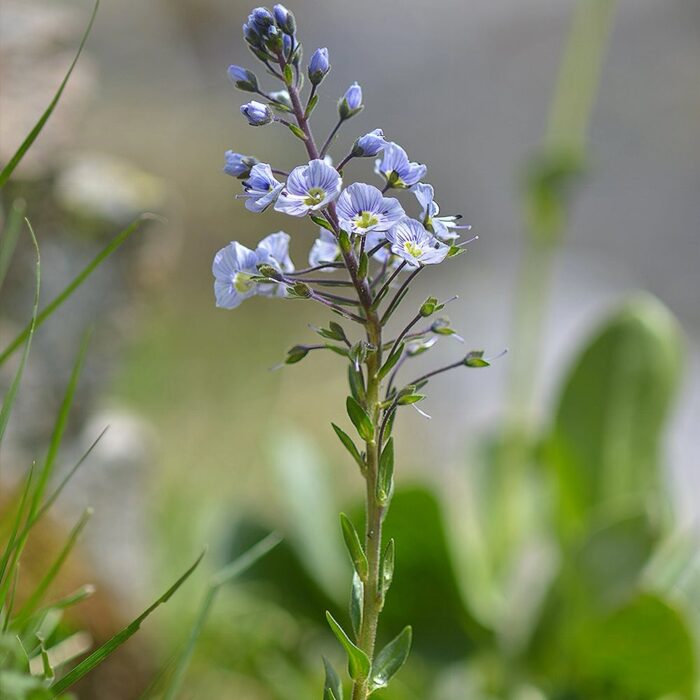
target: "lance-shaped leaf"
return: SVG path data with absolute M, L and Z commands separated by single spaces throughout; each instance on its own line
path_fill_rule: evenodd
M 387 544 L 380 565 L 380 592 L 383 600 L 391 585 L 393 579 L 395 563 L 395 541 L 392 537 Z
M 341 442 L 345 447 L 356 462 L 362 471 L 364 471 L 365 467 L 364 461 L 360 453 L 351 438 L 341 429 L 333 423 L 330 423 Z
M 361 402 L 365 400 L 366 396 L 364 378 L 361 369 L 355 367 L 354 363 L 351 363 L 348 367 L 348 380 L 352 396 L 356 401 Z
M 374 431 L 372 423 L 368 415 L 360 405 L 353 397 L 349 396 L 346 401 L 346 405 L 347 413 L 361 438 L 367 442 L 373 441 Z
M 402 342 L 389 356 L 380 369 L 378 375 L 380 379 L 384 378 L 396 365 L 403 354 L 405 343 Z
M 325 671 L 325 679 L 323 700 L 343 700 L 343 690 L 340 678 L 328 659 L 324 655 L 323 660 Z
M 387 686 L 392 677 L 395 675 L 405 662 L 410 652 L 412 637 L 412 627 L 406 626 L 398 636 L 379 652 L 375 660 L 372 672 L 370 687 L 370 692 Z
M 350 606 L 350 617 L 356 639 L 359 638 L 360 630 L 362 625 L 364 596 L 364 584 L 355 571 L 353 578 Z
M 376 496 L 377 500 L 381 505 L 385 505 L 390 499 L 393 488 L 394 452 L 393 438 L 390 437 L 387 442 L 383 450 L 379 461 L 379 465 L 376 488 Z
M 371 667 L 371 663 L 366 654 L 353 643 L 340 625 L 333 617 L 330 612 L 326 611 L 326 616 L 329 626 L 345 650 L 348 657 L 348 668 L 350 677 L 356 681 L 362 681 L 369 677 Z
M 341 526 L 344 540 L 354 566 L 356 572 L 363 581 L 367 580 L 368 572 L 368 561 L 356 530 L 349 518 L 344 513 L 340 513 L 340 518 Z

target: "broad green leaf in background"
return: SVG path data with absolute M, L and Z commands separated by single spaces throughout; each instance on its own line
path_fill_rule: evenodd
M 575 362 L 566 379 L 555 414 L 551 435 L 547 443 L 547 457 L 551 464 L 557 488 L 559 531 L 565 537 L 583 529 L 599 507 L 625 506 L 630 500 L 645 501 L 658 484 L 660 442 L 668 413 L 678 382 L 682 362 L 681 335 L 676 320 L 661 303 L 650 297 L 640 297 L 631 300 L 608 320 Z
M 592 623 L 582 640 L 577 666 L 590 681 L 592 688 L 615 688 L 615 698 L 633 698 L 641 700 L 655 700 L 661 697 L 678 696 L 690 699 L 692 695 L 696 668 L 695 653 L 691 636 L 682 615 L 658 595 L 643 593 L 601 621 Z

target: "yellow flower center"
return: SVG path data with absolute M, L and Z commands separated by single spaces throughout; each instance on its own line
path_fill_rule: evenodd
M 304 203 L 308 206 L 314 206 L 320 204 L 324 199 L 326 195 L 325 191 L 320 188 L 312 188 L 307 192 L 307 196 L 304 200 Z
M 254 287 L 256 283 L 252 279 L 252 275 L 247 273 L 239 272 L 234 276 L 233 285 L 236 290 L 240 293 L 245 293 L 249 291 Z
M 417 259 L 422 255 L 423 251 L 419 246 L 412 242 L 408 241 L 404 243 L 404 248 L 407 253 L 413 257 Z
M 373 213 L 366 211 L 362 211 L 359 215 L 355 217 L 354 222 L 357 228 L 367 229 L 378 224 L 378 219 Z

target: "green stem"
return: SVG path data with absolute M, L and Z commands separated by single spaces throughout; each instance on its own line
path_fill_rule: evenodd
M 376 488 L 380 449 L 380 430 L 381 418 L 380 399 L 381 381 L 378 376 L 382 361 L 382 323 L 374 306 L 374 299 L 367 279 L 359 276 L 357 257 L 352 247 L 347 251 L 342 251 L 343 260 L 357 294 L 359 303 L 364 315 L 364 324 L 367 342 L 376 349 L 369 353 L 366 362 L 366 400 L 364 408 L 371 419 L 374 427 L 373 438 L 366 442 L 366 505 L 365 550 L 368 562 L 368 575 L 364 587 L 362 622 L 356 642 L 372 662 L 374 655 L 379 618 L 383 604 L 379 580 L 382 545 L 382 525 L 386 507 L 379 504 L 376 495 Z M 305 143 L 309 157 L 314 160 L 320 156 L 302 106 L 297 87 L 293 85 L 287 85 L 295 118 L 299 127 L 307 137 Z M 369 694 L 370 678 L 353 682 L 352 700 L 366 700 Z M 335 232 L 339 237 L 340 229 L 334 203 L 330 203 L 325 213 Z M 284 72 L 284 58 L 279 55 L 280 66 Z M 332 138 L 332 133 L 324 149 Z

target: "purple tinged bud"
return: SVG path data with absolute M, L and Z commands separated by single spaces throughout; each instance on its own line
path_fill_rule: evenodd
M 259 126 L 267 124 L 274 120 L 273 114 L 267 105 L 256 101 L 252 101 L 241 106 L 240 111 L 246 118 L 251 126 Z
M 228 75 L 230 80 L 241 90 L 251 92 L 256 92 L 258 88 L 258 83 L 255 74 L 240 66 L 236 65 L 231 65 L 228 69 Z
M 328 49 L 324 47 L 316 50 L 311 57 L 308 68 L 308 75 L 310 80 L 313 85 L 318 85 L 329 71 L 330 67 Z
M 362 100 L 362 91 L 360 85 L 356 82 L 348 88 L 345 94 L 341 99 L 338 106 L 340 118 L 344 120 L 348 119 L 356 114 L 363 109 Z
M 254 9 L 249 17 L 249 19 L 259 31 L 264 30 L 271 26 L 275 21 L 273 16 L 267 8 L 263 7 L 259 7 Z
M 259 162 L 255 157 L 237 153 L 230 150 L 225 152 L 225 161 L 224 172 L 229 175 L 241 179 L 249 177 L 252 167 Z
M 369 157 L 374 156 L 387 145 L 382 129 L 375 129 L 356 140 L 353 146 L 352 153 L 353 157 Z
M 296 30 L 296 25 L 294 16 L 283 4 L 276 4 L 273 9 L 273 14 L 279 28 L 287 35 L 293 35 Z

